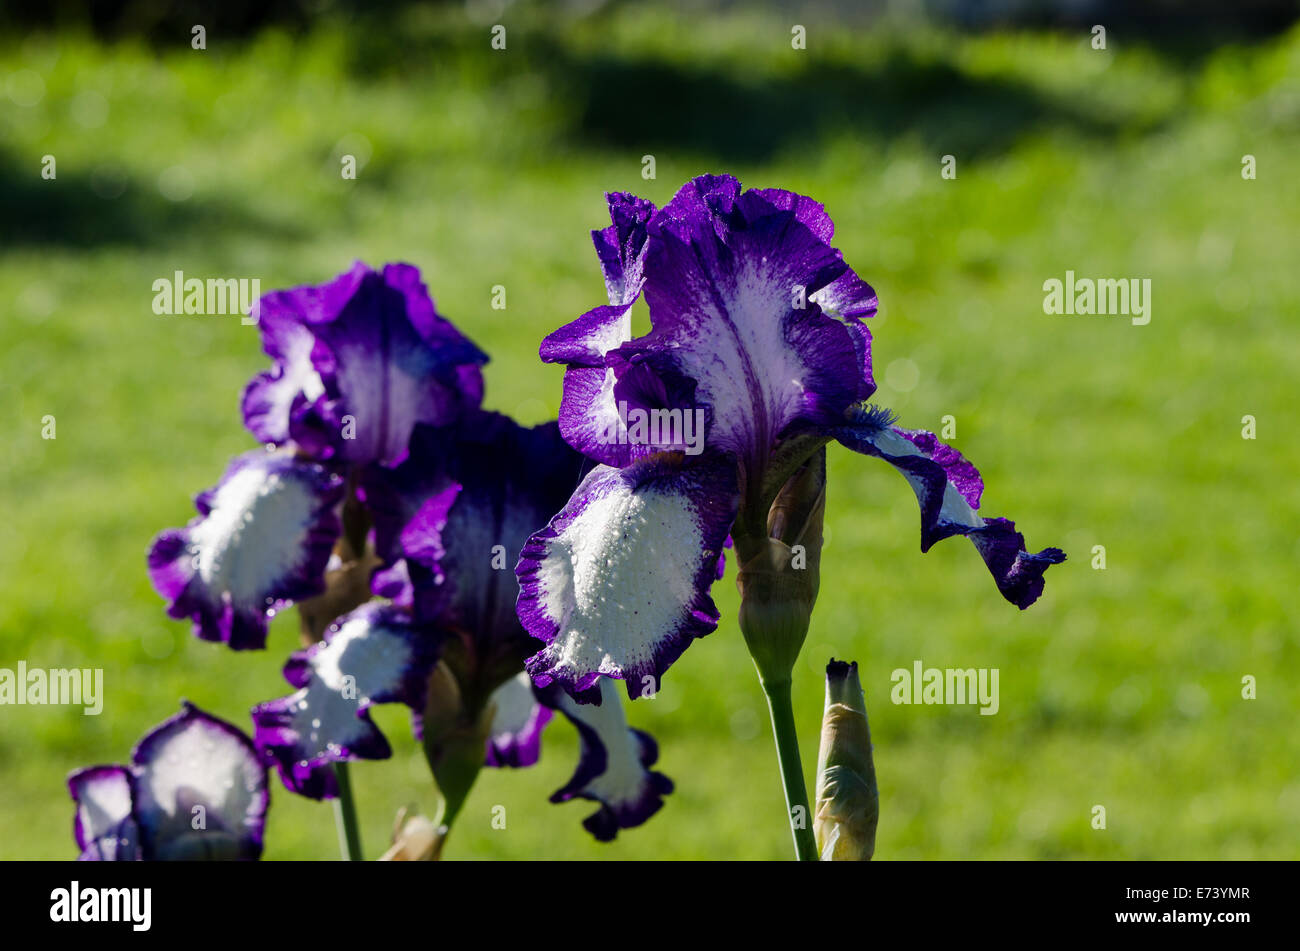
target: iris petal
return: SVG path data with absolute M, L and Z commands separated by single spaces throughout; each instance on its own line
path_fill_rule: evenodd
M 132 814 L 132 778 L 129 770 L 122 766 L 94 766 L 74 772 L 68 779 L 69 793 L 76 804 L 75 837 L 83 860 L 111 861 L 140 859 L 139 829 Z
M 139 824 L 147 859 L 256 859 L 262 854 L 265 817 L 269 802 L 266 772 L 251 741 L 237 728 L 186 703 L 180 713 L 156 727 L 139 742 L 133 755 L 135 778 L 134 814 Z
M 148 557 L 149 574 L 156 590 L 171 602 L 168 613 L 174 618 L 192 618 L 195 634 L 202 639 L 225 642 L 234 649 L 262 648 L 265 644 L 268 616 L 288 604 L 320 593 L 324 588 L 324 572 L 341 527 L 335 510 L 345 490 L 342 479 L 319 464 L 298 461 L 286 453 L 269 453 L 258 450 L 239 456 L 231 463 L 218 485 L 195 498 L 200 515 L 182 529 L 164 531 L 155 539 Z
M 601 808 L 583 821 L 583 826 L 599 841 L 611 841 L 619 830 L 641 825 L 663 806 L 663 797 L 673 792 L 673 783 L 666 776 L 650 769 L 658 759 L 658 746 L 650 735 L 628 726 L 622 702 L 612 681 L 602 678 L 599 684 L 600 704 L 579 704 L 556 685 L 537 691 L 543 703 L 559 711 L 574 724 L 580 735 L 581 751 L 578 766 L 568 783 L 552 795 L 551 801 L 557 803 L 582 798 L 600 803 Z
M 609 304 L 598 307 L 552 333 L 542 342 L 541 357 L 546 362 L 562 362 L 591 367 L 601 365 L 604 355 L 630 337 L 629 310 L 641 293 L 648 222 L 656 210 L 653 204 L 626 193 L 610 193 L 607 198 L 612 224 L 604 230 L 591 232 L 605 281 Z
M 539 702 L 535 695 L 531 679 L 527 673 L 522 672 L 496 689 L 490 697 L 495 709 L 487 746 L 485 764 L 490 767 L 529 767 L 539 760 L 542 731 L 553 716 L 553 711 Z
M 251 741 L 240 730 L 185 701 L 180 712 L 150 731 L 135 748 L 131 766 L 99 766 L 77 771 L 68 778 L 69 790 L 77 807 L 75 828 L 82 859 L 110 861 L 135 860 L 255 860 L 262 854 L 265 817 L 270 802 L 265 769 Z
M 418 620 L 464 631 L 474 638 L 480 659 L 507 652 L 513 664 L 535 645 L 520 626 L 515 607 L 519 589 L 512 570 L 526 541 L 562 506 L 589 465 L 563 441 L 555 422 L 527 428 L 500 414 L 477 411 L 452 427 L 418 426 L 412 439 L 409 458 L 393 469 L 370 467 L 363 477 L 366 498 L 375 519 L 377 551 L 387 561 L 404 558 L 413 593 L 414 613 Z
M 708 592 L 717 576 L 719 557 L 738 508 L 736 468 L 725 458 L 662 453 L 617 469 L 601 466 L 591 472 L 548 526 L 528 540 L 516 569 L 520 582 L 519 617 L 527 631 L 547 645 L 525 665 L 539 687 L 558 681 L 574 696 L 590 690 L 601 675 L 624 680 L 630 697 L 653 685 L 693 640 L 715 630 L 720 616 Z
M 629 445 L 609 441 L 605 435 L 618 425 L 619 417 L 614 387 L 617 374 L 606 366 L 605 356 L 631 339 L 631 308 L 641 294 L 648 223 L 655 210 L 654 204 L 625 193 L 607 195 L 613 225 L 592 235 L 605 280 L 609 301 L 550 334 L 541 345 L 540 354 L 543 361 L 568 363 L 559 416 L 559 429 L 568 443 L 594 460 L 612 465 L 624 465 L 634 456 Z
M 263 443 L 282 445 L 290 439 L 296 411 L 311 405 L 324 396 L 324 384 L 311 358 L 316 338 L 307 325 L 299 321 L 296 311 L 285 308 L 287 291 L 263 298 L 259 320 L 265 351 L 274 361 L 272 370 L 259 374 L 246 388 L 241 402 L 246 427 Z
M 1039 598 L 1044 588 L 1044 572 L 1051 565 L 1065 561 L 1065 553 L 1057 548 L 1047 548 L 1034 554 L 1025 550 L 1025 540 L 1011 521 L 1001 518 L 985 518 L 976 513 L 984 486 L 978 470 L 957 451 L 941 442 L 932 432 L 905 430 L 893 425 L 889 414 L 877 408 L 857 407 L 849 413 L 849 423 L 834 430 L 837 439 L 852 450 L 884 459 L 900 471 L 916 494 L 921 512 L 922 551 L 928 551 L 934 543 L 957 534 L 969 537 L 985 561 L 1002 595 L 1023 610 Z
M 372 602 L 339 619 L 320 643 L 292 655 L 284 670 L 285 677 L 298 692 L 254 707 L 255 744 L 267 761 L 278 765 L 285 787 L 310 798 L 332 798 L 338 794 L 330 764 L 355 759 L 384 759 L 391 755 L 390 745 L 369 717 L 368 708 L 377 703 L 402 702 L 418 713 L 424 710 L 427 681 L 437 658 L 441 638 L 434 629 L 413 624 L 404 610 Z

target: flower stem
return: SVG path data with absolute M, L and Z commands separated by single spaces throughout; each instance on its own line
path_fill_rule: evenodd
M 347 762 L 338 762 L 333 765 L 338 787 L 338 796 L 334 801 L 335 815 L 341 855 L 346 861 L 362 861 L 362 850 L 359 829 L 348 769 Z
M 776 682 L 760 679 L 768 702 L 787 808 L 787 813 L 794 842 L 796 858 L 801 861 L 816 861 L 818 856 L 812 825 L 807 791 L 800 756 L 791 700 L 791 682 L 787 680 Z

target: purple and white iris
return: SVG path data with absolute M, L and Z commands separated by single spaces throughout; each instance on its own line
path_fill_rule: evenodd
M 984 483 L 975 467 L 931 433 L 898 428 L 888 410 L 868 403 L 875 391 L 867 320 L 877 312 L 876 294 L 831 245 L 833 225 L 821 204 L 787 191 L 743 189 L 728 175 L 691 180 L 663 209 L 627 194 L 609 195 L 611 226 L 593 235 L 609 301 L 546 337 L 540 355 L 567 366 L 559 422 L 528 428 L 482 408 L 484 354 L 438 313 L 415 267 L 397 264 L 375 271 L 360 263 L 328 283 L 267 294 L 258 305 L 263 344 L 273 366 L 247 385 L 242 403 L 245 425 L 266 447 L 235 458 L 218 484 L 196 497 L 197 519 L 154 540 L 148 571 L 173 617 L 191 619 L 197 636 L 239 649 L 264 647 L 269 618 L 289 603 L 315 597 L 303 619 L 310 646 L 292 655 L 283 671 L 295 692 L 254 708 L 254 741 L 189 706 L 141 742 L 133 767 L 92 767 L 69 782 L 78 806 L 78 839 L 87 857 L 255 856 L 260 853 L 266 766 L 275 765 L 288 789 L 316 800 L 340 795 L 334 764 L 392 755 L 368 711 L 377 702 L 408 705 L 418 736 L 428 717 L 438 727 L 424 740 L 433 771 L 466 794 L 462 763 L 518 768 L 538 761 L 542 732 L 557 711 L 579 730 L 583 751 L 574 776 L 551 799 L 588 798 L 601 806 L 583 825 L 602 841 L 658 812 L 673 783 L 652 769 L 659 753 L 651 737 L 629 727 L 614 679 L 634 698 L 656 690 L 667 667 L 720 620 L 711 592 L 733 539 L 743 567 L 758 564 L 775 498 L 834 441 L 892 464 L 912 486 L 921 510 L 921 550 L 955 534 L 970 537 L 1006 600 L 1024 609 L 1042 594 L 1045 569 L 1066 557 L 1053 547 L 1031 554 L 1011 521 L 978 514 Z M 216 808 L 217 830 L 196 841 L 176 817 L 187 807 Z M 651 331 L 633 338 L 630 311 L 645 296 Z M 199 770 L 200 782 L 184 788 L 172 772 L 179 762 Z
M 481 403 L 483 391 L 480 367 L 488 358 L 450 323 L 438 314 L 416 267 L 393 263 L 376 272 L 358 261 L 351 270 L 323 285 L 298 287 L 265 295 L 259 303 L 259 321 L 265 352 L 275 361 L 272 369 L 255 377 L 245 390 L 242 407 L 247 428 L 262 442 L 277 445 L 292 442 L 316 459 L 337 458 L 356 465 L 374 462 L 392 466 L 404 458 L 412 431 L 416 423 L 447 424 Z
M 200 515 L 184 528 L 160 533 L 149 554 L 150 577 L 175 618 L 191 617 L 196 635 L 240 649 L 264 647 L 268 619 L 286 605 L 322 593 L 331 552 L 340 534 L 345 488 L 364 467 L 394 465 L 403 459 L 416 424 L 446 424 L 477 408 L 483 394 L 480 367 L 488 358 L 437 312 L 415 267 L 393 263 L 376 272 L 360 262 L 327 284 L 273 292 L 258 302 L 259 323 L 265 349 L 274 361 L 272 369 L 256 376 L 243 393 L 243 416 L 248 429 L 272 451 L 245 453 L 232 463 L 218 485 L 195 498 Z
M 179 713 L 150 731 L 134 749 L 131 766 L 92 766 L 73 773 L 68 780 L 68 789 L 76 805 L 75 833 L 82 860 L 250 860 L 260 858 L 269 796 L 266 770 L 252 742 L 240 730 L 186 702 Z
M 1030 553 L 1011 521 L 977 514 L 982 483 L 976 468 L 931 434 L 896 428 L 887 412 L 866 403 L 875 390 L 867 319 L 877 311 L 876 295 L 830 244 L 834 225 L 819 202 L 781 190 L 744 190 L 731 176 L 703 176 L 687 183 L 663 209 L 624 193 L 609 196 L 612 225 L 593 235 L 610 300 L 545 338 L 540 356 L 567 365 L 559 426 L 572 447 L 603 464 L 593 469 L 549 525 L 529 539 L 517 568 L 520 583 L 519 616 L 526 630 L 546 644 L 526 665 L 539 687 L 555 683 L 585 702 L 599 677 L 623 679 L 632 698 L 654 683 L 694 639 L 715 630 L 719 614 L 709 594 L 723 546 L 739 515 L 765 514 L 775 492 L 797 468 L 832 440 L 893 464 L 914 488 L 922 511 L 922 551 L 951 534 L 971 537 L 1005 598 L 1024 609 L 1041 594 L 1045 568 L 1065 560 L 1059 548 Z M 708 423 L 706 450 L 689 456 L 671 433 L 633 446 L 608 439 L 632 410 L 666 419 L 693 408 L 703 410 Z M 632 338 L 630 308 L 644 294 L 652 327 L 644 337 Z

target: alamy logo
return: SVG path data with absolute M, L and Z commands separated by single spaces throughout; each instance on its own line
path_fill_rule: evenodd
M 136 932 L 148 931 L 151 926 L 151 889 L 147 887 L 125 888 L 81 888 L 75 879 L 68 888 L 56 888 L 51 893 L 50 920 L 54 922 L 129 922 Z
M 1044 293 L 1043 311 L 1047 314 L 1086 315 L 1130 315 L 1132 325 L 1147 325 L 1151 318 L 1151 279 L 1105 279 L 1075 278 L 1075 271 L 1067 270 L 1064 282 L 1055 278 L 1048 279 L 1042 286 Z
M 645 409 L 638 407 L 629 409 L 626 401 L 619 401 L 617 419 L 608 424 L 599 435 L 599 441 L 609 445 L 639 445 L 667 449 L 679 449 L 692 456 L 700 454 L 703 450 L 704 433 L 706 421 L 704 408 Z
M 904 668 L 895 669 L 891 675 L 892 688 L 891 699 L 894 704 L 945 704 L 949 705 L 980 704 L 980 715 L 995 715 L 999 709 L 999 668 L 973 668 L 924 668 L 921 660 L 916 660 L 911 671 Z
M 103 669 L 28 669 L 25 661 L 19 661 L 16 670 L 0 667 L 0 705 L 82 705 L 84 715 L 100 715 L 103 707 Z
M 234 278 L 186 278 L 181 270 L 177 270 L 172 277 L 156 279 L 152 285 L 154 296 L 152 306 L 156 315 L 198 315 L 202 316 L 241 315 L 241 323 L 249 325 L 258 323 L 257 304 L 261 296 L 260 278 Z

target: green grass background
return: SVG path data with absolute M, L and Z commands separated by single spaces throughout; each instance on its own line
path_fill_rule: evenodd
M 1300 659 L 1296 602 L 1300 453 L 1296 438 L 1300 92 L 1300 31 L 1243 46 L 1161 47 L 1112 32 L 1105 52 L 1080 35 L 1011 32 L 968 36 L 885 23 L 867 31 L 810 23 L 808 51 L 791 50 L 789 23 L 759 16 L 681 19 L 630 6 L 574 22 L 511 12 L 506 52 L 489 50 L 487 28 L 419 8 L 381 29 L 324 21 L 303 35 L 208 36 L 208 50 L 42 35 L 0 41 L 0 615 L 0 666 L 104 667 L 107 702 L 99 718 L 68 708 L 0 707 L 0 857 L 73 857 L 67 771 L 118 760 L 183 697 L 246 726 L 249 706 L 288 691 L 279 668 L 297 640 L 291 611 L 276 621 L 266 653 L 234 654 L 167 618 L 144 573 L 151 536 L 192 516 L 191 495 L 215 482 L 229 456 L 252 446 L 237 412 L 242 384 L 265 365 L 255 330 L 231 318 L 155 317 L 151 281 L 168 275 L 261 277 L 263 290 L 326 279 L 358 259 L 417 263 L 442 311 L 489 353 L 487 404 L 531 424 L 555 416 L 562 372 L 535 357 L 541 336 L 604 299 L 588 231 L 606 223 L 602 192 L 627 188 L 661 203 L 696 173 L 731 171 L 747 185 L 792 188 L 826 203 L 846 259 L 879 290 L 882 313 L 872 322 L 879 396 L 910 427 L 938 429 L 945 414 L 988 485 L 982 510 L 1015 518 L 1033 546 L 1062 545 L 1071 561 L 1049 572 L 1046 597 L 1024 614 L 1001 600 L 972 546 L 954 539 L 920 555 L 916 503 L 902 478 L 878 461 L 832 449 L 822 594 L 793 688 L 807 773 L 814 767 L 824 662 L 832 655 L 862 664 L 881 791 L 879 858 L 1295 858 L 1300 852 Z M 551 727 L 538 768 L 483 773 L 448 846 L 448 858 L 784 858 L 791 850 L 763 699 L 737 629 L 733 572 L 714 589 L 725 620 L 671 668 L 658 699 L 636 703 L 630 719 L 656 735 L 677 790 L 654 820 L 602 847 L 579 827 L 591 805 L 546 803 L 574 766 L 577 739 L 566 723 Z M 435 798 L 402 709 L 377 710 L 395 757 L 353 768 L 368 851 L 377 855 L 398 807 Z M 928 666 L 1000 668 L 1001 712 L 890 704 L 890 672 L 920 659 Z M 1043 280 L 1078 275 L 1152 279 L 1152 322 L 1043 315 Z M 291 796 L 275 779 L 266 858 L 335 858 L 331 808 Z M 194 184 L 187 201 L 167 200 L 157 181 L 178 165 Z M 356 182 L 338 175 L 343 152 L 364 159 Z M 940 179 L 941 155 L 956 155 L 957 180 Z M 57 157 L 57 180 L 39 178 L 44 154 Z M 507 309 L 489 307 L 494 284 L 507 286 Z M 1258 179 L 1242 180 L 1242 155 L 1256 156 Z M 1242 699 L 1242 676 L 1258 678 L 1258 699 Z M 45 414 L 57 417 L 57 440 L 40 438 Z M 1093 545 L 1106 546 L 1106 570 L 1091 568 Z M 506 806 L 506 829 L 491 828 L 492 806 Z M 645 154 L 656 156 L 656 180 L 640 177 Z M 1107 808 L 1106 830 L 1089 825 L 1096 804 Z M 1257 419 L 1257 439 L 1242 439 L 1244 415 Z

